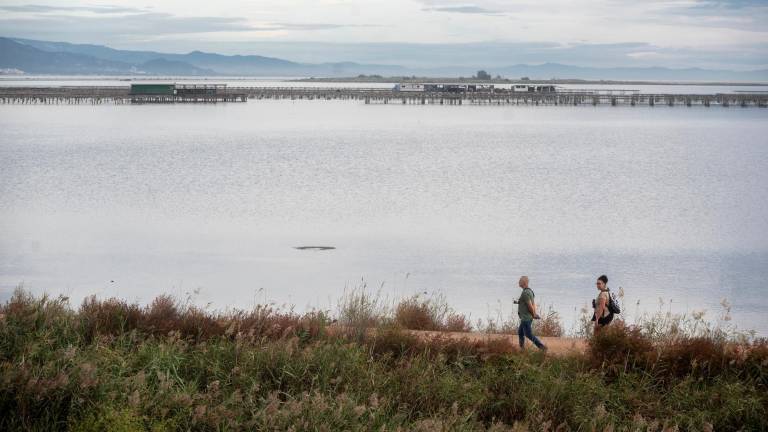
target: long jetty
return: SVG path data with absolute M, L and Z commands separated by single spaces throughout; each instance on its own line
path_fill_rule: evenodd
M 177 95 L 131 95 L 129 87 L 85 86 L 59 87 L 31 87 L 0 87 L 0 104 L 115 104 L 244 102 L 248 100 L 341 100 L 361 101 L 366 104 L 465 105 L 539 105 L 596 106 L 601 105 L 624 106 L 675 106 L 768 107 L 768 92 L 699 94 L 647 94 L 634 91 L 586 90 L 569 90 L 537 93 L 502 90 L 470 92 L 407 92 L 378 88 L 264 87 L 229 87 L 212 95 L 181 96 Z

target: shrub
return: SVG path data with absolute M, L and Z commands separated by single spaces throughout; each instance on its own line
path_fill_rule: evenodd
M 730 366 L 730 361 L 736 361 L 728 352 L 725 341 L 704 337 L 686 337 L 665 343 L 657 347 L 658 353 L 655 366 L 657 374 L 670 375 L 678 377 L 682 377 L 693 374 L 707 376 L 718 375 Z
M 143 317 L 139 305 L 135 304 L 128 304 L 127 302 L 114 298 L 103 301 L 98 300 L 95 296 L 90 296 L 85 299 L 80 307 L 79 314 L 81 331 L 88 342 L 101 335 L 115 335 L 133 330 L 139 327 Z
M 765 390 L 768 390 L 768 339 L 759 339 L 747 348 L 742 368 L 740 369 L 743 376 L 747 378 L 752 379 Z
M 451 313 L 446 317 L 443 329 L 444 331 L 455 332 L 471 332 L 473 329 L 471 324 L 465 315 L 456 313 Z
M 386 305 L 384 300 L 379 292 L 372 294 L 367 291 L 367 286 L 364 282 L 362 285 L 349 291 L 345 290 L 344 294 L 339 300 L 337 304 L 337 309 L 338 323 L 349 336 L 354 336 L 359 342 L 364 338 L 368 329 L 386 324 L 388 320 L 389 309 Z
M 376 356 L 389 356 L 398 358 L 413 354 L 423 349 L 424 344 L 419 337 L 411 333 L 405 332 L 400 328 L 393 325 L 389 325 L 380 328 L 365 339 L 371 353 Z
M 438 330 L 441 325 L 434 313 L 430 308 L 429 300 L 420 300 L 417 295 L 402 301 L 396 306 L 395 313 L 395 322 L 404 328 L 416 330 Z
M 611 325 L 604 328 L 588 341 L 588 355 L 594 367 L 608 367 L 612 369 L 619 368 L 625 370 L 641 368 L 648 364 L 648 359 L 655 353 L 652 341 L 641 333 L 639 328 L 625 325 L 622 321 L 616 321 Z
M 551 337 L 560 337 L 564 335 L 564 330 L 560 320 L 559 314 L 550 307 L 549 309 L 542 319 L 534 320 L 534 331 L 538 336 Z
M 427 298 L 422 298 L 417 295 L 402 300 L 396 307 L 394 321 L 403 328 L 415 330 L 440 331 L 468 332 L 472 330 L 471 324 L 465 316 L 457 313 L 449 307 L 444 297 L 438 296 Z
M 167 295 L 162 295 L 155 298 L 146 309 L 142 318 L 142 329 L 150 334 L 163 335 L 167 334 L 173 330 L 177 330 L 179 326 L 179 309 L 177 305 L 177 301 L 172 297 Z

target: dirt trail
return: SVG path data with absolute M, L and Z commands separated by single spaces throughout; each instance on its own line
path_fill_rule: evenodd
M 411 330 L 404 329 L 403 331 L 423 339 L 431 339 L 437 337 L 445 337 L 457 339 L 466 339 L 470 341 L 484 341 L 502 339 L 507 339 L 513 346 L 517 347 L 519 343 L 518 335 L 514 334 L 493 334 L 474 332 L 453 332 L 433 331 Z M 570 353 L 584 353 L 587 347 L 586 340 L 579 338 L 557 337 L 543 337 L 539 336 L 539 338 L 548 348 L 548 354 L 553 355 L 564 355 Z M 331 334 L 344 332 L 345 328 L 341 326 L 333 325 L 328 328 Z M 528 340 L 526 340 L 526 349 L 537 352 L 537 348 Z M 369 328 L 366 332 L 370 335 L 377 331 L 373 328 Z
M 517 335 L 501 334 L 493 334 L 469 332 L 447 332 L 433 331 L 403 330 L 407 332 L 426 339 L 439 336 L 460 339 L 467 339 L 471 341 L 481 341 L 501 339 L 508 339 L 514 346 L 518 346 L 519 340 Z M 585 351 L 587 346 L 585 340 L 578 338 L 556 337 L 538 337 L 548 348 L 548 354 L 561 355 L 571 353 L 580 353 Z M 537 350 L 530 340 L 526 340 L 526 349 L 531 350 Z

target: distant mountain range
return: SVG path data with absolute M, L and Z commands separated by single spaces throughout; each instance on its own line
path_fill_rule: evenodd
M 482 65 L 473 68 L 463 67 L 409 68 L 395 65 L 363 64 L 351 62 L 321 63 L 300 63 L 276 58 L 253 55 L 225 55 L 195 51 L 185 54 L 173 54 L 148 51 L 119 50 L 99 45 L 65 43 L 0 37 L 0 69 L 17 69 L 29 74 L 131 75 L 217 76 L 349 77 L 364 74 L 374 74 L 386 76 L 422 76 L 427 77 L 472 76 Z M 487 70 L 493 75 L 516 78 L 525 76 L 534 79 L 637 80 L 750 82 L 768 82 L 768 70 L 742 71 L 712 70 L 695 68 L 677 69 L 659 67 L 641 68 L 592 68 L 550 63 L 536 65 L 521 64 Z
M 31 74 L 81 74 L 124 75 L 143 74 L 147 75 L 206 76 L 224 75 L 233 76 L 282 76 L 293 77 L 316 76 L 339 76 L 380 73 L 385 74 L 403 74 L 406 69 L 396 66 L 359 64 L 350 62 L 313 64 L 298 63 L 275 58 L 253 55 L 235 55 L 231 56 L 195 51 L 185 54 L 174 54 L 146 51 L 119 50 L 99 45 L 64 43 L 11 38 L 0 38 L 0 68 L 18 69 Z

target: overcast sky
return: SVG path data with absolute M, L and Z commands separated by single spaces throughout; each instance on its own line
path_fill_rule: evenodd
M 261 54 L 299 61 L 351 61 L 419 66 L 475 65 L 486 66 L 552 62 L 589 66 L 643 66 L 698 67 L 744 70 L 768 68 L 768 0 L 593 0 L 530 0 L 508 1 L 486 0 L 467 1 L 445 0 L 286 0 L 264 1 L 229 0 L 209 1 L 185 0 L 155 0 L 142 7 L 136 0 L 47 1 L 38 3 L 0 0 L 0 35 L 36 39 L 109 45 L 116 48 L 182 52 L 198 49 L 229 54 Z

